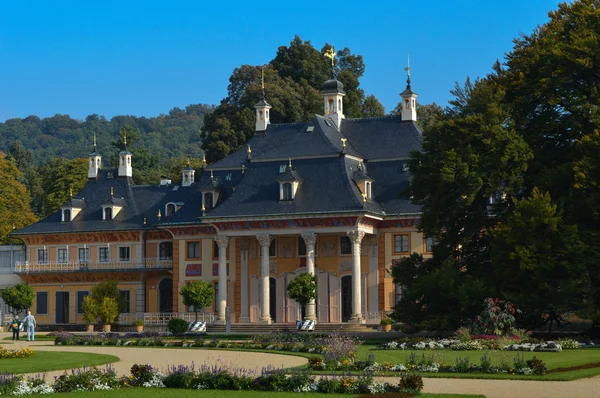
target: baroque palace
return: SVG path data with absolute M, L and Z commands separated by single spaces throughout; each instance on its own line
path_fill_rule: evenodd
M 303 316 L 324 323 L 379 321 L 381 314 L 392 309 L 401 292 L 401 286 L 395 286 L 388 271 L 393 262 L 414 252 L 430 255 L 432 242 L 416 230 L 420 209 L 402 194 L 410 179 L 406 162 L 411 151 L 421 150 L 421 132 L 416 123 L 416 95 L 410 87 L 410 75 L 403 93 L 401 116 L 350 119 L 343 116 L 343 85 L 333 77 L 323 84 L 324 116 L 316 115 L 307 123 L 270 124 L 270 106 L 264 97 L 256 106 L 256 132 L 246 146 L 224 159 L 203 168 L 198 174 L 189 166 L 182 170 L 182 184 L 174 185 L 165 177 L 158 185 L 133 185 L 132 154 L 126 149 L 120 153 L 118 169 L 102 168 L 102 157 L 95 147 L 89 156 L 88 181 L 84 188 L 47 219 L 12 233 L 26 243 L 26 261 L 16 262 L 16 273 L 35 289 L 34 312 L 39 324 L 83 324 L 82 301 L 96 282 L 118 280 L 122 300 L 121 323 L 151 314 L 180 316 L 187 311 L 178 292 L 186 282 L 201 279 L 213 282 L 215 291 L 214 307 L 203 309 L 217 323 L 224 323 L 227 315 L 233 323 L 291 323 Z M 318 276 L 318 297 L 305 311 L 286 295 L 286 285 L 297 275 L 306 271 Z

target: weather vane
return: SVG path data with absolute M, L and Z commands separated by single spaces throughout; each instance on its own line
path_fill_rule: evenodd
M 405 71 L 407 71 L 408 77 L 409 79 L 410 77 L 410 69 L 411 71 L 410 64 L 410 57 L 408 54 L 408 63 L 407 67 L 404 68 Z
M 330 47 L 329 49 L 325 51 L 324 56 L 331 59 L 331 63 L 332 69 L 334 66 L 335 52 L 333 47 Z

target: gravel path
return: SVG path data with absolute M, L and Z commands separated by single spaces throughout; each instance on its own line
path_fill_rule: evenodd
M 213 364 L 221 362 L 242 368 L 259 370 L 266 366 L 283 367 L 301 366 L 307 362 L 306 358 L 294 356 L 265 353 L 171 348 L 129 348 L 110 346 L 54 346 L 50 341 L 38 341 L 29 343 L 25 341 L 21 341 L 15 344 L 11 342 L 2 342 L 6 347 L 13 349 L 22 346 L 34 346 L 36 350 L 76 352 L 85 352 L 115 355 L 121 360 L 113 365 L 119 374 L 129 374 L 130 367 L 136 363 L 147 363 L 159 369 L 164 369 L 172 365 L 190 365 Z M 568 382 L 548 381 L 457 379 L 426 378 L 424 392 L 439 393 L 480 394 L 490 398 L 595 398 L 600 397 L 600 376 Z M 57 371 L 46 374 L 50 378 L 60 375 L 64 371 Z M 386 378 L 387 381 L 398 382 L 392 378 Z

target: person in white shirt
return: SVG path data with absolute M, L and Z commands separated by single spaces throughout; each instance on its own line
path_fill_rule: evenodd
M 34 331 L 36 326 L 36 322 L 34 316 L 32 315 L 30 310 L 27 311 L 27 316 L 24 318 L 23 323 L 25 325 L 27 336 L 27 341 L 34 341 Z

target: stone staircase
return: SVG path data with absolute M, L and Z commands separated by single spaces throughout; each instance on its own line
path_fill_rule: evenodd
M 296 332 L 296 328 L 295 324 L 289 323 L 275 323 L 270 325 L 252 324 L 246 323 L 248 324 L 231 324 L 231 332 L 241 334 L 263 334 L 279 332 Z M 322 323 L 324 324 L 316 324 L 314 333 L 322 334 L 337 333 L 358 333 L 373 332 L 377 331 L 377 327 L 374 325 L 363 325 L 343 323 Z M 207 327 L 207 333 L 218 334 L 225 333 L 226 329 L 225 325 L 217 325 L 209 324 Z

